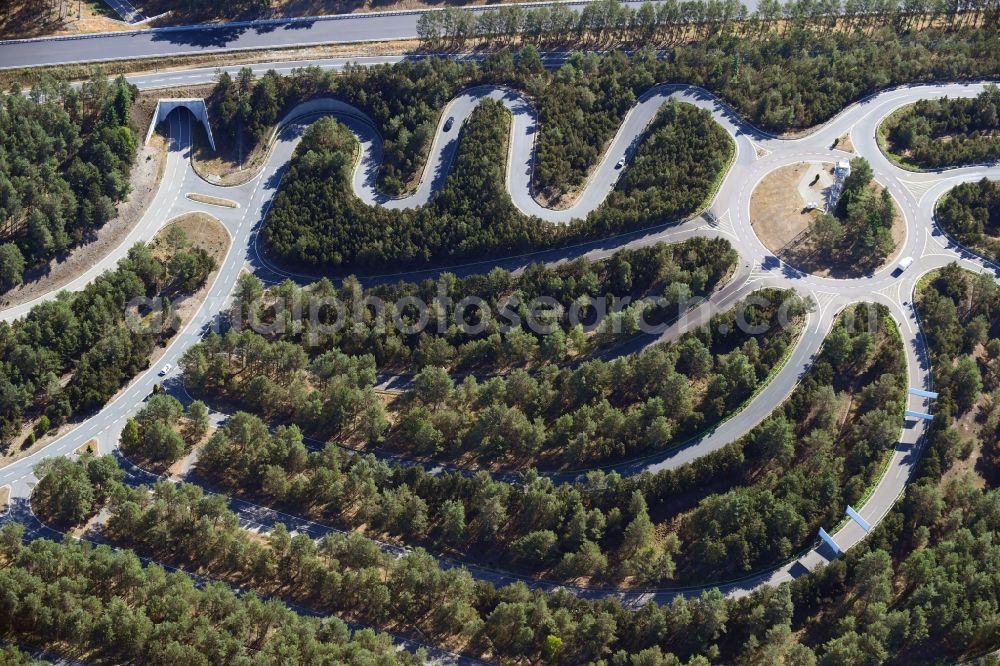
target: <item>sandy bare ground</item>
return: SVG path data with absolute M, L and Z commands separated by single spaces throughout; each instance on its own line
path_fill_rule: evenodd
M 118 215 L 92 234 L 90 238 L 64 256 L 52 259 L 43 267 L 29 272 L 25 277 L 25 283 L 14 289 L 0 295 L 0 304 L 4 308 L 22 304 L 63 287 L 83 273 L 118 246 L 141 219 L 152 201 L 159 187 L 166 161 L 166 143 L 163 137 L 155 135 L 149 145 L 141 146 L 130 175 L 131 193 L 127 200 L 118 204 Z
M 856 153 L 855 148 L 849 131 L 837 139 L 833 147 L 839 150 L 851 153 Z
M 9 485 L 4 485 L 6 486 L 0 487 L 0 513 L 5 513 L 9 505 L 10 495 L 11 489 Z
M 239 207 L 237 203 L 228 199 L 195 193 L 188 193 L 185 195 L 188 199 L 209 205 L 231 208 Z
M 98 442 L 96 438 L 91 438 L 86 442 L 75 450 L 73 454 L 80 455 L 88 453 L 96 455 L 98 451 Z
M 208 213 L 195 212 L 186 214 L 173 220 L 162 228 L 156 235 L 153 241 L 157 248 L 153 254 L 161 254 L 161 241 L 165 238 L 170 230 L 176 227 L 183 230 L 191 247 L 203 248 L 214 258 L 217 264 L 221 265 L 229 245 L 230 239 L 229 235 L 221 223 Z M 212 276 L 206 281 L 211 282 Z
M 764 245 L 778 256 L 790 242 L 807 229 L 812 220 L 819 214 L 815 211 L 807 212 L 803 210 L 807 202 L 801 195 L 799 187 L 812 166 L 806 162 L 779 168 L 763 178 L 751 196 L 750 215 L 753 229 Z M 822 189 L 817 186 L 809 186 L 809 191 L 815 195 L 812 199 L 823 205 Z M 832 168 L 832 163 L 823 167 Z
M 67 35 L 126 30 L 132 27 L 119 19 L 103 0 L 87 0 L 83 2 L 67 2 L 63 4 L 61 16 L 58 11 L 45 11 L 43 3 L 36 0 L 3 0 L 1 4 L 6 5 L 4 13 L 0 13 L 0 38 L 25 38 L 49 35 Z
M 191 162 L 196 173 L 208 182 L 225 186 L 234 186 L 243 184 L 256 177 L 265 164 L 271 145 L 267 139 L 257 142 L 247 154 L 239 153 L 237 147 L 226 138 L 221 136 L 215 137 L 218 151 L 213 151 L 208 142 L 206 133 L 201 125 L 196 125 L 193 133 L 194 145 Z M 213 123 L 213 127 L 219 127 L 219 123 Z

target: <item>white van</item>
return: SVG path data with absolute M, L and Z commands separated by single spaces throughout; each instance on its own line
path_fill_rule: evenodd
M 912 256 L 907 256 L 900 260 L 897 266 L 897 270 L 900 274 L 907 269 L 913 262 L 914 260 Z

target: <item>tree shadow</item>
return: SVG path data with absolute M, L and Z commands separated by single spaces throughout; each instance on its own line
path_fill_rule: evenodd
M 172 44 L 208 48 L 222 48 L 237 40 L 245 33 L 251 30 L 251 26 L 236 26 L 221 24 L 217 26 L 200 26 L 196 28 L 163 30 L 152 33 L 151 38 L 153 42 L 166 42 Z M 257 26 L 252 29 L 259 34 L 271 31 L 263 26 Z

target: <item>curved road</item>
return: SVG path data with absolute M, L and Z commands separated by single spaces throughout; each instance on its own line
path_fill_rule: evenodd
M 442 117 L 455 116 L 455 127 L 447 134 L 440 127 L 431 149 L 426 176 L 415 194 L 404 200 L 385 200 L 373 185 L 381 149 L 377 134 L 359 111 L 335 100 L 310 101 L 289 115 L 294 119 L 282 128 L 262 172 L 243 186 L 221 187 L 202 181 L 189 167 L 191 116 L 175 114 L 170 119 L 171 142 L 168 172 L 152 207 L 117 253 L 123 253 L 134 239 L 148 239 L 167 218 L 198 209 L 217 216 L 233 236 L 233 244 L 203 305 L 167 349 L 162 361 L 176 364 L 182 352 L 197 340 L 226 304 L 239 272 L 246 268 L 274 280 L 311 277 L 289 274 L 269 265 L 257 254 L 256 235 L 304 127 L 318 113 L 333 113 L 357 134 L 364 149 L 353 179 L 357 193 L 369 203 L 407 207 L 425 202 L 447 173 L 461 123 L 485 96 L 501 100 L 514 115 L 507 177 L 512 196 L 520 209 L 558 224 L 598 206 L 619 177 L 614 163 L 638 140 L 662 103 L 673 98 L 707 108 L 737 142 L 737 156 L 710 209 L 704 216 L 676 225 L 531 255 L 449 268 L 456 273 L 480 272 L 498 264 L 515 270 L 540 259 L 554 263 L 581 255 L 594 261 L 622 249 L 660 242 L 674 242 L 697 235 L 720 235 L 732 241 L 742 260 L 734 280 L 715 293 L 705 306 L 687 312 L 665 338 L 705 322 L 706 316 L 763 287 L 791 288 L 816 302 L 804 332 L 785 366 L 745 409 L 712 432 L 679 450 L 616 466 L 624 475 L 675 467 L 717 449 L 750 430 L 782 403 L 808 368 L 840 309 L 855 301 L 884 302 L 899 324 L 905 347 L 910 387 L 930 389 L 930 369 L 911 298 L 918 277 L 955 260 L 968 269 L 998 275 L 990 264 L 954 246 L 935 228 L 932 209 L 937 198 L 958 182 L 985 177 L 1000 178 L 1000 168 L 971 168 L 932 173 L 909 173 L 896 168 L 878 151 L 873 128 L 895 108 L 922 98 L 976 95 L 982 84 L 912 86 L 885 92 L 852 106 L 808 136 L 793 140 L 777 138 L 750 127 L 711 94 L 693 87 L 657 86 L 643 96 L 629 114 L 579 200 L 570 211 L 551 211 L 536 204 L 529 190 L 535 114 L 522 95 L 502 88 L 473 88 L 451 102 Z M 859 279 L 832 279 L 806 275 L 777 259 L 759 242 L 748 221 L 750 196 L 758 180 L 778 167 L 805 161 L 831 161 L 848 155 L 829 149 L 835 138 L 850 132 L 858 154 L 870 159 L 877 179 L 888 187 L 903 211 L 908 232 L 900 255 L 914 257 L 914 265 L 898 277 L 887 268 Z M 26 497 L 34 481 L 30 467 L 45 457 L 68 454 L 93 437 L 104 452 L 114 450 L 125 417 L 136 412 L 158 379 L 153 368 L 138 377 L 96 415 L 37 452 L 0 470 L 0 485 L 12 484 L 14 497 Z M 692 593 L 719 586 L 729 595 L 742 595 L 760 585 L 776 584 L 807 572 L 832 557 L 825 547 L 812 549 L 784 567 L 731 584 L 625 592 L 593 588 L 574 590 L 585 596 L 614 596 L 629 604 L 668 600 L 679 592 Z M 902 492 L 918 457 L 924 426 L 923 421 L 907 421 L 884 476 L 860 512 L 871 524 L 878 524 Z M 189 191 L 238 201 L 239 209 L 209 207 L 183 197 Z M 833 534 L 843 550 L 859 542 L 866 534 L 851 521 Z M 478 577 L 502 583 L 519 577 L 463 563 Z M 909 396 L 909 409 L 927 411 L 926 400 Z M 245 517 L 265 509 L 251 504 L 238 511 Z M 23 308 L 0 312 L 5 320 L 23 314 Z M 94 276 L 86 275 L 71 286 L 77 289 Z M 563 586 L 532 580 L 534 586 L 551 588 Z M 372 278 L 368 281 L 406 277 L 402 274 Z M 111 258 L 92 269 L 102 271 Z M 434 270 L 411 274 L 432 275 Z

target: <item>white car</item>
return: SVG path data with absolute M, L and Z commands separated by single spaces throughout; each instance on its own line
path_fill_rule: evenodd
M 616 164 L 616 169 L 620 169 L 624 167 L 626 161 L 625 157 L 622 157 Z
M 907 269 L 913 262 L 914 260 L 912 256 L 907 256 L 900 260 L 897 266 L 897 270 L 900 274 Z
M 159 372 L 159 376 L 164 376 L 168 374 L 172 368 L 172 365 L 168 363 L 168 364 L 164 365 Z

